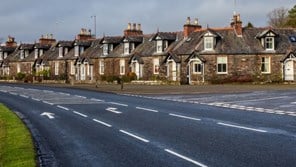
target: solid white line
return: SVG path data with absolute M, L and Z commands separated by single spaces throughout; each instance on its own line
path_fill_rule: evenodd
M 135 138 L 143 142 L 148 143 L 149 143 L 149 140 L 143 138 L 128 132 L 123 130 L 121 130 L 119 131 L 127 135 Z
M 32 100 L 37 101 L 42 101 L 40 99 L 32 98 Z
M 59 92 L 60 95 L 64 95 L 69 96 L 71 95 L 69 93 Z
M 225 126 L 237 128 L 242 129 L 254 131 L 259 132 L 265 133 L 268 131 L 257 129 L 247 127 L 234 125 L 230 124 L 228 124 L 220 122 L 218 123 L 217 124 Z
M 23 95 L 19 95 L 24 98 L 29 98 L 29 96 Z
M 99 99 L 94 98 L 92 98 L 89 100 L 100 102 L 104 101 Z
M 61 109 L 63 109 L 69 111 L 69 109 L 65 107 L 58 105 L 57 107 Z
M 147 111 L 156 112 L 156 113 L 159 112 L 159 111 L 151 109 L 139 107 L 136 107 L 136 109 Z
M 77 95 L 74 96 L 85 99 L 88 97 Z
M 95 119 L 92 120 L 103 125 L 107 127 L 111 127 L 113 126 L 102 121 Z
M 200 121 L 202 120 L 197 118 L 185 116 L 176 114 L 171 114 L 171 113 L 168 115 L 172 116 L 186 119 L 198 121 Z
M 72 112 L 74 113 L 81 116 L 87 118 L 85 117 L 89 117 L 88 116 L 79 112 L 75 111 Z
M 120 106 L 129 107 L 127 106 L 129 105 L 120 103 L 114 102 L 110 102 L 108 103 Z
M 201 167 L 207 167 L 207 166 L 201 163 L 191 159 L 187 157 L 177 153 L 171 150 L 167 149 L 165 149 L 165 151 L 182 159 L 190 162 Z
M 51 105 L 55 105 L 54 104 L 46 101 L 42 101 L 43 103 Z
M 8 94 L 15 95 L 19 95 L 17 93 L 11 92 Z

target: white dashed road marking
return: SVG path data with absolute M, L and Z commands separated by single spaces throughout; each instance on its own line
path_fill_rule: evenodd
M 152 109 L 144 108 L 140 107 L 136 107 L 136 109 L 141 110 L 153 112 L 155 112 L 155 113 L 159 112 L 159 111 Z
M 72 112 L 83 117 L 87 118 L 88 116 L 79 112 L 75 111 Z
M 268 132 L 267 131 L 259 129 L 252 128 L 241 126 L 229 124 L 224 123 L 220 122 L 216 124 L 220 125 L 230 127 L 242 129 L 254 131 L 264 133 Z
M 121 130 L 119 131 L 127 135 L 137 139 L 143 142 L 148 143 L 149 143 L 149 140 L 143 138 L 128 132 L 123 130 Z
M 120 103 L 114 102 L 108 102 L 111 104 L 120 106 L 129 107 L 127 106 L 129 105 Z
M 42 101 L 43 103 L 51 105 L 55 105 L 54 104 L 47 101 Z
M 65 107 L 58 105 L 57 107 L 64 110 L 69 111 L 69 109 Z
M 197 118 L 185 116 L 176 114 L 171 114 L 171 113 L 168 115 L 172 116 L 186 119 L 198 121 L 200 121 L 202 120 Z
M 110 128 L 111 127 L 113 126 L 109 124 L 99 120 L 95 119 L 92 120 L 94 121 L 105 126 Z

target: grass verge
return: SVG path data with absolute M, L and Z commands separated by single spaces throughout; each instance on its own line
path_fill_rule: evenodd
M 0 167 L 21 167 L 19 166 L 26 167 L 35 167 L 36 163 L 35 158 L 36 156 L 31 135 L 29 131 L 20 119 L 12 112 L 6 107 L 2 104 L 0 104 Z

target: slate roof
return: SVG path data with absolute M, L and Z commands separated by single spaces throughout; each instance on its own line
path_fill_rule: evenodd
M 109 36 L 105 36 L 107 37 L 103 37 L 102 43 L 111 44 L 118 44 L 122 42 L 123 38 L 122 36 L 111 36 L 113 37 Z
M 296 34 L 296 30 L 290 29 L 273 29 L 272 31 L 277 34 L 278 34 L 275 38 L 275 52 L 266 51 L 264 47 L 261 45 L 261 41 L 257 38 L 258 34 L 261 34 L 266 31 L 266 28 L 244 28 L 242 37 L 238 37 L 232 29 L 211 30 L 218 34 L 222 37 L 217 39 L 217 41 L 213 51 L 204 51 L 203 34 L 208 30 L 205 30 L 194 32 L 189 36 L 187 40 L 185 40 L 179 48 L 174 50 L 175 53 L 181 55 L 189 55 L 196 51 L 200 54 L 260 54 L 272 53 L 279 54 L 284 54 L 287 52 L 287 48 L 294 48 L 296 45 L 296 43 L 291 43 L 289 40 L 289 36 Z

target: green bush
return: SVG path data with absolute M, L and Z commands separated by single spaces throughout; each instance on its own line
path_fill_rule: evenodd
M 20 80 L 19 81 L 23 80 L 26 76 L 26 74 L 21 72 L 19 72 L 18 74 L 17 72 L 16 79 L 16 80 Z

